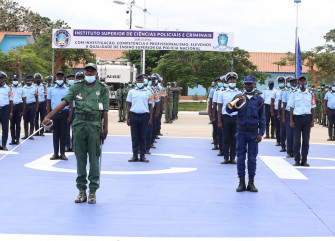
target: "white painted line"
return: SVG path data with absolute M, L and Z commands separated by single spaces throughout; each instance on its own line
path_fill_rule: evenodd
M 6 151 L 0 150 L 0 156 L 2 154 L 6 155 L 10 155 L 15 154 L 13 155 L 18 154 L 20 154 L 18 152 L 7 150 L 9 151 Z
M 281 179 L 290 179 L 303 180 L 307 180 L 309 179 L 305 176 L 293 166 L 286 161 L 283 157 L 277 156 L 259 156 L 260 159 Z
M 50 160 L 51 154 L 47 154 L 23 166 L 28 168 L 45 171 L 59 172 L 68 173 L 76 173 L 76 170 L 72 169 L 63 168 L 55 167 L 55 165 L 62 160 Z M 101 174 L 114 175 L 143 175 L 166 174 L 191 172 L 198 170 L 196 168 L 174 167 L 169 167 L 171 168 L 158 170 L 142 171 L 101 171 Z M 192 159 L 195 157 L 189 156 L 178 155 L 168 154 L 154 154 L 157 156 L 164 156 L 172 158 L 177 158 Z M 132 155 L 132 152 L 103 152 L 103 154 L 121 154 Z M 67 153 L 68 157 L 74 154 L 72 153 Z
M 29 241 L 64 241 L 62 240 L 71 241 L 316 241 L 314 240 L 323 241 L 335 241 L 335 237 L 257 237 L 235 238 L 213 238 L 205 237 L 201 238 L 191 237 L 121 237 L 99 236 L 76 236 L 54 235 L 35 235 L 13 234 L 0 234 L 0 240 L 9 241 L 22 241 L 20 240 Z

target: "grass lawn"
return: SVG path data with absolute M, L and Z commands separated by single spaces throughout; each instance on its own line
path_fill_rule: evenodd
M 179 103 L 179 111 L 206 111 L 207 107 L 207 102 L 203 101 L 205 102 L 199 103 L 201 102 L 187 102 Z

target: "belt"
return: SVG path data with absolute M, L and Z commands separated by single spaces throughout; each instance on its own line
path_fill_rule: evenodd
M 76 113 L 75 118 L 75 119 L 87 121 L 99 121 L 101 120 L 101 116 L 88 114 L 84 114 Z
M 302 115 L 293 115 L 296 117 L 311 117 L 311 114 L 304 114 Z
M 237 128 L 240 130 L 249 131 L 253 131 L 258 130 L 258 127 L 250 127 L 238 125 Z
M 144 113 L 140 113 L 130 112 L 130 114 L 140 116 L 147 115 L 150 114 L 146 112 Z
M 36 102 L 34 102 L 32 103 L 25 104 L 28 106 L 36 104 Z
M 3 109 L 9 106 L 10 105 L 7 105 L 0 107 L 0 109 Z
M 221 116 L 226 117 L 231 117 L 229 118 L 237 117 L 237 115 L 231 115 L 225 114 Z
M 69 110 L 67 109 L 63 110 L 62 110 L 57 113 L 58 114 L 64 113 L 65 112 L 69 112 Z
M 17 103 L 19 104 L 14 104 L 14 106 L 22 105 L 22 103 Z

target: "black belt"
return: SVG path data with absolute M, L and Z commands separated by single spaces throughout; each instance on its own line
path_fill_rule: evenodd
M 62 110 L 57 113 L 58 114 L 60 114 L 65 113 L 70 111 L 67 109 L 63 110 Z
M 12 106 L 16 106 L 24 104 L 22 103 L 17 103 L 19 104 L 15 104 Z
M 28 106 L 36 104 L 36 102 L 32 102 L 34 103 L 25 104 Z
M 97 115 L 85 114 L 77 113 L 76 112 L 75 119 L 87 121 L 99 121 L 101 120 L 101 116 Z
M 10 105 L 7 105 L 0 107 L 0 110 L 5 108 L 9 106 Z
M 254 131 L 258 130 L 258 127 L 251 127 L 238 125 L 237 127 L 239 130 L 248 131 Z
M 302 115 L 294 115 L 294 117 L 311 117 L 311 114 L 304 114 Z
M 150 114 L 146 112 L 144 113 L 140 113 L 130 112 L 130 114 L 140 116 L 147 115 Z
M 237 115 L 229 115 L 225 114 L 221 116 L 226 117 L 231 117 L 229 118 L 237 117 Z

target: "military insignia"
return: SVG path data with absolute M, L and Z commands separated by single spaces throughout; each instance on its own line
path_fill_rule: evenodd
M 100 91 L 98 91 L 100 90 L 96 91 L 96 95 L 99 96 L 100 96 Z
M 229 41 L 228 33 L 222 33 L 218 34 L 218 45 L 213 47 L 213 49 L 219 49 L 224 51 L 225 50 L 230 50 L 233 48 L 228 46 L 228 39 Z
M 54 35 L 54 44 L 59 47 L 63 48 L 68 46 L 70 43 L 71 37 L 70 33 L 66 30 L 62 29 L 63 30 L 58 30 Z
M 80 92 L 76 97 L 81 100 L 82 100 L 82 97 Z

